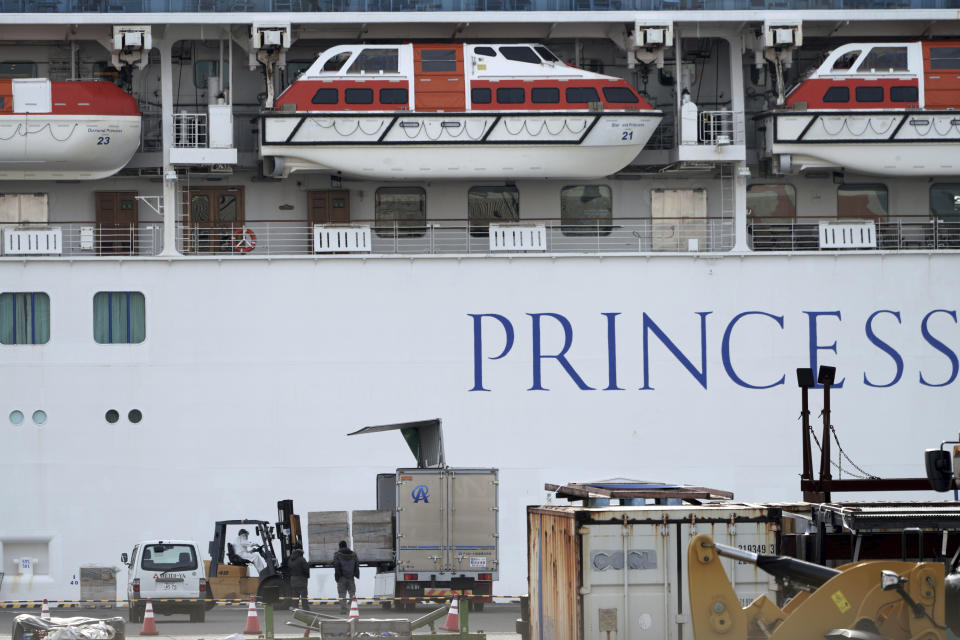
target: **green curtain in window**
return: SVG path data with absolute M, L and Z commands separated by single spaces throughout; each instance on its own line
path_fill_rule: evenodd
M 138 292 L 98 292 L 94 298 L 94 337 L 96 342 L 107 344 L 139 343 L 145 340 L 145 300 L 143 294 Z
M 22 293 L 6 293 L 0 294 L 0 344 L 44 344 L 49 341 L 50 331 L 50 319 L 49 298 L 47 294 L 40 292 L 26 292 Z

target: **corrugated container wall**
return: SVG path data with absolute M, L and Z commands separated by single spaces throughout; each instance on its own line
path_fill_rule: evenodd
M 717 504 L 695 506 L 583 507 L 528 507 L 529 582 L 531 638 L 535 640 L 582 640 L 633 639 L 694 640 L 690 625 L 686 557 L 687 544 L 697 534 L 709 534 L 718 543 L 766 554 L 778 553 L 781 514 L 779 509 L 746 504 Z M 752 565 L 725 559 L 723 565 L 744 606 L 763 593 L 776 602 L 776 584 L 773 578 Z

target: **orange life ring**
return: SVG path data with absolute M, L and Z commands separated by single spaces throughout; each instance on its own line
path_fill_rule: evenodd
M 234 249 L 239 252 L 245 254 L 250 252 L 255 248 L 257 239 L 255 234 L 250 228 L 241 227 L 234 231 L 233 235 L 234 245 Z

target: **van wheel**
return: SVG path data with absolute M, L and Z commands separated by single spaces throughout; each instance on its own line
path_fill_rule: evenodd
M 196 608 L 190 612 L 190 621 L 194 623 L 201 623 L 205 622 L 205 614 L 206 612 L 205 605 L 201 605 Z
M 391 609 L 392 603 L 388 601 L 385 601 L 381 603 L 381 607 L 385 610 L 387 610 Z

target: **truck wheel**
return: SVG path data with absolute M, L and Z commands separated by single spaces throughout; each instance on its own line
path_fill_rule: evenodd
M 392 603 L 388 601 L 385 601 L 381 603 L 381 607 L 385 610 L 387 610 L 391 609 Z
M 202 604 L 193 609 L 190 613 L 190 621 L 194 623 L 201 623 L 205 622 L 205 617 L 206 609 L 204 604 Z

